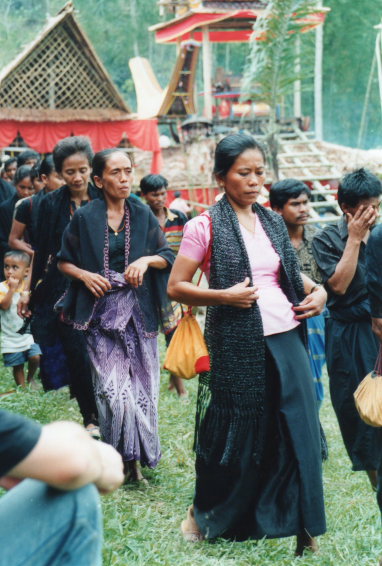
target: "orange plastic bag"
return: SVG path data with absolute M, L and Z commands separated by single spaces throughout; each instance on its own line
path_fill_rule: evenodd
M 186 379 L 191 379 L 201 372 L 210 370 L 210 359 L 202 331 L 195 317 L 189 309 L 181 320 L 172 338 L 165 357 L 164 368 L 179 377 Z

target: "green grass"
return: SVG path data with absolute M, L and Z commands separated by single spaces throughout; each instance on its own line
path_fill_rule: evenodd
M 329 460 L 324 466 L 324 481 L 327 517 L 327 533 L 319 539 L 320 553 L 297 559 L 293 556 L 295 542 L 293 538 L 235 543 L 222 540 L 192 544 L 183 542 L 179 527 L 193 496 L 194 474 L 192 445 L 197 379 L 185 384 L 190 394 L 186 400 L 179 400 L 175 394 L 167 391 L 167 374 L 162 375 L 160 403 L 160 435 L 162 446 L 162 460 L 156 469 L 143 471 L 149 481 L 149 487 L 126 486 L 109 496 L 103 498 L 105 538 L 104 561 L 105 566 L 147 565 L 182 566 L 244 566 L 248 565 L 269 566 L 274 564 L 304 566 L 376 566 L 382 551 L 380 536 L 381 528 L 378 508 L 365 473 L 353 473 L 339 434 L 337 423 L 327 395 L 321 413 L 321 419 L 328 438 L 330 454 Z M 21 391 L 0 399 L 0 407 L 19 412 L 44 423 L 57 419 L 67 419 L 81 421 L 76 402 L 69 400 L 67 388 L 57 392 Z M 0 368 L 0 393 L 13 388 L 14 384 L 9 370 Z

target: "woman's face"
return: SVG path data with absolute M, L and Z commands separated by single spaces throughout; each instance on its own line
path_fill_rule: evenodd
M 34 192 L 37 193 L 44 188 L 44 182 L 38 177 L 34 177 L 32 181 L 33 186 L 34 188 Z
M 133 168 L 129 157 L 124 152 L 115 152 L 108 156 L 105 167 L 102 174 L 102 177 L 94 176 L 94 179 L 97 187 L 103 190 L 106 200 L 110 199 L 114 201 L 119 200 L 123 200 L 129 197 L 131 192 L 131 187 L 133 179 Z
M 43 174 L 42 173 L 41 178 L 47 191 L 47 192 L 51 192 L 63 186 L 64 182 L 63 178 L 55 171 L 54 170 L 48 175 Z
M 25 198 L 30 196 L 34 194 L 35 191 L 30 177 L 24 177 L 15 185 L 16 191 L 19 198 Z
M 87 190 L 91 172 L 91 168 L 87 156 L 83 153 L 76 153 L 64 159 L 62 167 L 61 176 L 72 194 L 81 193 Z
M 237 158 L 227 173 L 224 177 L 217 176 L 218 181 L 224 188 L 229 201 L 240 208 L 246 208 L 256 202 L 265 181 L 265 165 L 263 157 L 260 151 L 256 149 L 248 149 L 241 153 Z

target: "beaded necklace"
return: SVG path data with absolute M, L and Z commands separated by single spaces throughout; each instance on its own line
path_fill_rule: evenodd
M 122 229 L 126 228 L 125 235 L 125 270 L 128 265 L 128 261 L 130 250 L 130 210 L 127 204 L 125 202 L 125 212 L 123 225 L 121 229 L 113 233 L 117 236 Z M 104 271 L 106 279 L 110 279 L 109 258 L 109 228 L 107 214 L 107 209 L 106 211 L 105 239 L 104 256 Z

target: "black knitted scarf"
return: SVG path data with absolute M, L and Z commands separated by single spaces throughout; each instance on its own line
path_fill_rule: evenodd
M 205 336 L 211 358 L 211 370 L 200 375 L 197 407 L 195 445 L 196 454 L 206 461 L 228 465 L 236 462 L 240 455 L 243 442 L 254 425 L 256 439 L 253 456 L 258 461 L 262 450 L 262 417 L 264 413 L 265 389 L 265 345 L 262 321 L 258 305 L 254 304 L 249 310 L 223 305 L 208 307 L 206 321 Z M 210 282 L 209 287 L 213 289 L 226 289 L 242 281 L 248 276 L 253 284 L 249 259 L 241 233 L 236 213 L 224 196 L 210 211 L 213 232 Z M 281 261 L 280 284 L 289 301 L 296 306 L 305 296 L 297 259 L 282 218 L 272 211 L 256 204 L 254 210 Z

